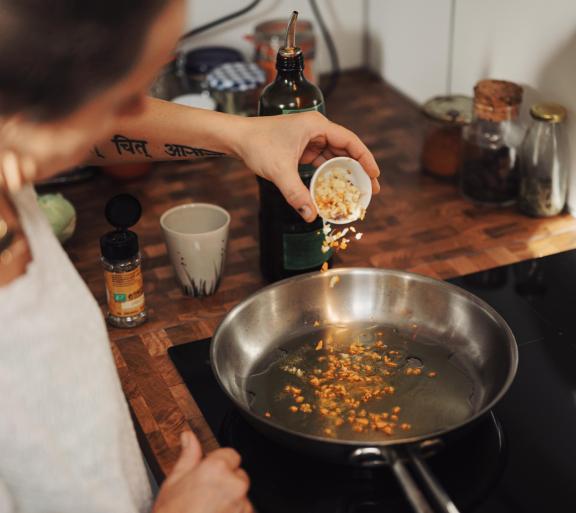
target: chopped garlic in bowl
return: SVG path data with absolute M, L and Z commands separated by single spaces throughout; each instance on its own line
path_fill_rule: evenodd
M 370 179 L 358 162 L 348 157 L 337 157 L 327 161 L 317 169 L 312 179 L 310 188 L 313 200 L 320 216 L 327 222 L 334 224 L 347 224 L 362 218 L 371 198 L 372 187 Z

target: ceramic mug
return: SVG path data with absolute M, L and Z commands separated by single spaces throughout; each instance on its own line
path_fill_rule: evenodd
M 215 293 L 221 281 L 225 259 L 230 220 L 230 215 L 226 210 L 216 205 L 205 203 L 192 203 L 174 207 L 168 210 L 161 216 L 160 221 L 170 259 L 175 270 L 178 281 L 186 295 L 197 297 L 210 295 Z

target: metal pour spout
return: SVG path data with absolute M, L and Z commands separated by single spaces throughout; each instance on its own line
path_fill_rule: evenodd
M 285 49 L 294 51 L 296 44 L 295 40 L 296 36 L 296 26 L 298 15 L 298 11 L 293 11 L 287 29 L 286 37 L 285 42 Z

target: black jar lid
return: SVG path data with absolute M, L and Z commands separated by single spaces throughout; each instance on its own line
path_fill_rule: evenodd
M 142 209 L 140 202 L 134 196 L 127 194 L 119 194 L 108 201 L 105 208 L 105 216 L 109 223 L 117 229 L 107 233 L 101 237 L 100 242 L 101 252 L 104 258 L 112 262 L 118 262 L 128 260 L 133 258 L 139 253 L 139 247 L 138 236 L 127 228 L 136 224 L 141 217 Z

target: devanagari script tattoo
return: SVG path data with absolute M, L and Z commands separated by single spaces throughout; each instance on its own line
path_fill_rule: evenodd
M 102 159 L 104 159 L 106 158 L 101 152 L 97 146 L 94 146 L 92 152 L 98 157 Z
M 164 144 L 165 153 L 171 157 L 179 157 L 183 158 L 190 157 L 206 157 L 221 156 L 225 154 L 209 150 L 201 148 L 197 148 L 185 145 L 173 144 Z
M 119 155 L 122 155 L 126 153 L 135 154 L 140 154 L 152 159 L 152 156 L 148 153 L 148 149 L 147 147 L 148 141 L 135 139 L 131 139 L 117 133 L 110 141 L 114 144 Z

